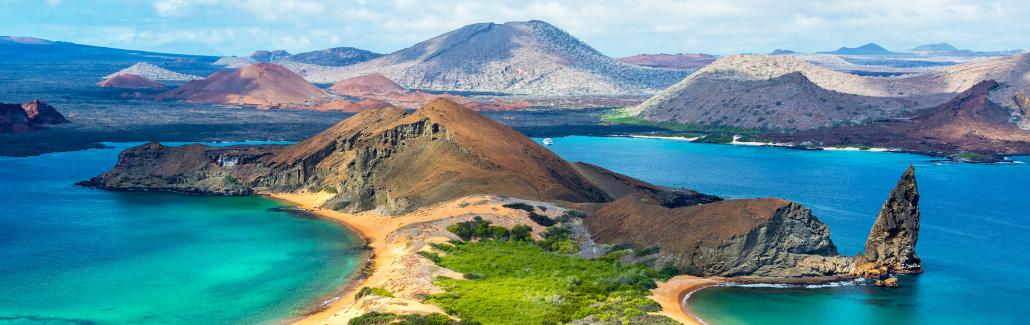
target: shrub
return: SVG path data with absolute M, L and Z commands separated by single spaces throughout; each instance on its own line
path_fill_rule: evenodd
M 660 246 L 651 246 L 653 247 L 648 247 L 635 252 L 634 256 L 641 257 L 656 254 L 660 252 Z
M 440 255 L 435 253 L 423 251 L 419 251 L 418 254 L 426 258 L 435 263 L 440 264 L 438 263 L 442 260 L 441 259 Z
M 394 296 L 388 291 L 382 288 L 374 287 L 362 287 L 355 296 L 356 299 L 359 299 L 365 296 L 372 295 L 389 298 Z
M 515 241 L 531 241 L 532 239 L 531 232 L 532 228 L 526 225 L 521 224 L 514 226 L 511 230 L 511 239 Z
M 529 218 L 536 223 L 542 226 L 547 227 L 551 226 L 555 224 L 555 221 L 543 215 L 538 214 L 534 212 L 530 212 L 529 214 Z
M 507 228 L 498 226 L 490 226 L 491 237 L 496 240 L 508 240 L 510 236 L 510 232 Z
M 513 202 L 515 203 L 510 203 L 502 205 L 503 207 L 511 209 L 523 210 L 529 212 L 534 212 L 534 206 L 527 204 L 519 202 Z
M 372 325 L 389 324 L 397 318 L 397 314 L 387 313 L 383 313 L 372 311 L 351 319 L 348 324 L 353 325 Z
M 323 191 L 324 191 L 331 194 L 337 194 L 338 192 L 336 186 L 332 185 L 327 185 L 323 187 Z

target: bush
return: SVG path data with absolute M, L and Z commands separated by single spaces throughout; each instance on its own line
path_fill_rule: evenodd
M 426 258 L 435 263 L 440 264 L 438 263 L 442 260 L 441 259 L 440 255 L 435 253 L 423 251 L 419 251 L 418 254 Z
M 542 226 L 547 227 L 551 226 L 555 224 L 555 221 L 543 215 L 538 214 L 534 212 L 530 212 L 529 214 L 529 218 L 536 223 Z
M 635 256 L 640 257 L 656 254 L 660 252 L 660 246 L 651 246 L 653 247 L 648 247 L 635 252 Z
M 372 325 L 389 324 L 397 318 L 397 314 L 387 313 L 383 313 L 372 311 L 351 319 L 348 324 L 353 325 Z
M 510 232 L 507 228 L 498 226 L 490 226 L 491 237 L 495 240 L 508 240 L 510 236 Z
M 359 299 L 365 296 L 372 295 L 389 298 L 394 297 L 391 293 L 385 289 L 376 287 L 362 287 L 355 296 L 356 299 Z
M 377 325 L 384 324 L 407 325 L 429 325 L 478 324 L 478 322 L 472 321 L 465 321 L 455 322 L 445 315 L 436 313 L 425 315 L 411 314 L 402 316 L 391 313 L 384 313 L 372 311 L 350 320 L 349 325 Z
M 323 191 L 324 191 L 331 194 L 337 194 L 338 192 L 336 186 L 332 185 L 327 185 L 323 187 Z
M 520 224 L 515 226 L 511 229 L 511 239 L 515 241 L 532 241 L 531 230 L 533 229 L 529 226 Z
M 503 207 L 511 209 L 523 210 L 531 213 L 534 212 L 534 206 L 527 204 L 519 202 L 514 202 L 516 203 L 510 203 L 502 205 Z

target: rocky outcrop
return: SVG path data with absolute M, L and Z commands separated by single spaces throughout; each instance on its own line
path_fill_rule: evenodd
M 67 119 L 52 106 L 38 99 L 28 102 L 21 105 L 21 106 L 31 123 L 37 125 L 69 123 Z
M 37 99 L 31 102 L 22 104 L 8 104 L 0 103 L 0 133 L 14 133 L 34 131 L 45 125 L 50 125 L 70 122 L 52 106 Z
M 673 266 L 688 274 L 706 276 L 773 278 L 779 283 L 814 278 L 824 279 L 849 274 L 851 270 L 851 259 L 840 255 L 830 238 L 828 227 L 812 215 L 810 210 L 796 203 L 778 199 L 730 200 L 678 208 L 665 208 L 642 196 L 630 195 L 608 204 L 586 218 L 585 223 L 594 241 L 604 244 L 629 245 L 637 251 L 652 247 L 660 247 L 654 261 L 656 267 Z
M 286 60 L 295 62 L 325 66 L 345 66 L 367 61 L 382 56 L 382 54 L 351 47 L 338 47 L 321 50 L 301 53 L 288 56 Z
M 1029 96 L 1022 92 L 1019 92 L 1014 95 L 1014 101 L 1019 109 L 1018 113 L 1020 127 L 1024 129 L 1030 129 L 1030 96 Z
M 270 51 L 264 50 L 259 50 L 252 53 L 249 57 L 253 60 L 260 63 L 272 63 L 289 57 L 291 54 L 284 50 L 274 50 Z
M 915 251 L 920 227 L 919 193 L 916 182 L 914 167 L 910 166 L 905 172 L 891 193 L 878 214 L 865 246 L 865 250 L 856 260 L 856 272 L 861 273 L 865 270 L 874 269 L 884 269 L 890 273 L 923 273 L 921 262 Z

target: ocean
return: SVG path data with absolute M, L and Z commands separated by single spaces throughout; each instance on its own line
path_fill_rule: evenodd
M 900 288 L 892 289 L 867 286 L 843 286 L 818 288 L 720 287 L 701 290 L 690 297 L 685 307 L 711 324 L 1025 324 L 1030 307 L 1030 259 L 1025 256 L 1030 243 L 1030 157 L 1012 157 L 1017 163 L 987 164 L 954 163 L 923 155 L 854 151 L 809 151 L 780 148 L 691 143 L 677 140 L 575 136 L 556 138 L 550 149 L 569 161 L 585 161 L 659 185 L 689 188 L 730 198 L 782 197 L 802 203 L 831 228 L 831 237 L 843 255 L 859 254 L 879 209 L 907 166 L 914 164 L 921 197 L 921 229 L 917 252 L 924 262 L 925 274 L 900 277 Z
M 313 306 L 330 297 L 354 275 L 364 255 L 360 238 L 343 225 L 284 208 L 288 205 L 265 197 L 203 197 L 151 192 L 117 192 L 77 187 L 72 184 L 99 174 L 114 166 L 118 152 L 130 144 L 113 144 L 117 148 L 58 153 L 22 158 L 0 157 L 0 262 L 0 324 L 247 324 L 278 323 L 308 311 Z

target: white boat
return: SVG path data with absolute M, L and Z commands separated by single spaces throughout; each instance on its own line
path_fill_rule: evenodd
M 544 138 L 542 142 L 546 145 L 553 145 L 554 142 L 553 141 L 551 138 Z

